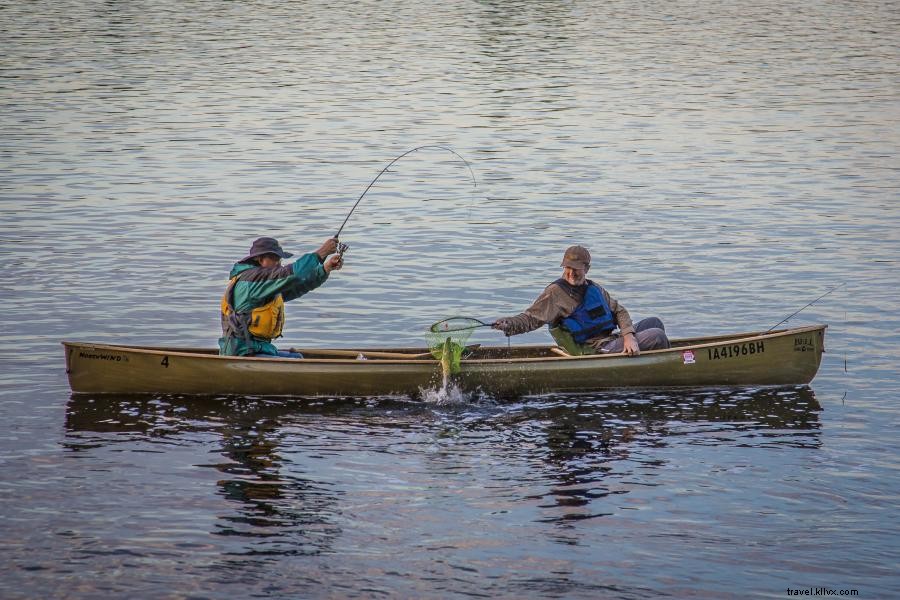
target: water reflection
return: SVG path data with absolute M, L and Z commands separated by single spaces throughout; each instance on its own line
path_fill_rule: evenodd
M 663 448 L 680 444 L 712 446 L 814 448 L 821 447 L 819 413 L 821 408 L 810 386 L 786 389 L 733 390 L 619 395 L 593 395 L 581 397 L 544 397 L 542 406 L 524 409 L 518 419 L 543 423 L 544 462 L 557 483 L 537 499 L 545 509 L 560 508 L 549 512 L 546 521 L 564 525 L 573 521 L 611 515 L 616 503 L 596 501 L 629 492 L 637 485 L 656 485 L 651 478 L 668 467 Z M 571 538 L 559 537 L 560 543 L 577 543 Z
M 546 397 L 546 401 L 558 400 L 567 403 L 549 406 L 541 417 L 554 423 L 548 429 L 548 446 L 559 459 L 573 458 L 590 451 L 613 453 L 619 448 L 633 444 L 662 447 L 671 442 L 671 437 L 693 435 L 691 443 L 734 442 L 736 434 L 752 437 L 759 435 L 779 444 L 786 443 L 800 447 L 819 447 L 818 436 L 809 437 L 808 433 L 819 429 L 817 413 L 822 409 L 809 385 L 789 388 L 770 388 L 751 390 L 727 390 L 660 393 L 645 393 L 580 396 L 573 406 L 571 397 Z
M 251 473 L 263 474 L 282 466 L 277 456 L 281 428 L 303 416 L 348 417 L 375 424 L 380 428 L 392 422 L 403 430 L 409 421 L 420 422 L 424 413 L 443 419 L 453 414 L 470 416 L 461 425 L 471 428 L 480 426 L 484 420 L 508 425 L 524 421 L 546 422 L 546 445 L 553 456 L 564 459 L 595 451 L 610 453 L 629 444 L 665 446 L 667 438 L 687 435 L 700 430 L 691 423 L 703 426 L 706 433 L 736 431 L 778 439 L 800 432 L 806 432 L 792 442 L 799 447 L 818 447 L 818 437 L 805 434 L 819 429 L 818 413 L 822 410 L 812 388 L 806 385 L 784 388 L 610 392 L 572 395 L 556 394 L 524 398 L 517 404 L 498 403 L 485 397 L 472 398 L 469 404 L 436 407 L 396 398 L 354 398 L 269 400 L 249 398 L 207 398 L 167 396 L 72 395 L 67 405 L 66 428 L 68 432 L 137 433 L 150 438 L 166 438 L 186 432 L 215 431 L 223 437 L 222 453 L 245 465 Z M 83 450 L 98 442 L 98 438 L 78 437 L 65 442 L 71 450 Z M 734 441 L 711 436 L 709 442 Z M 116 438 L 102 438 L 111 443 Z
M 71 396 L 66 416 L 67 436 L 63 446 L 75 452 L 83 452 L 106 445 L 127 442 L 157 444 L 162 441 L 181 443 L 205 443 L 196 434 L 216 433 L 217 441 L 212 451 L 225 459 L 197 466 L 215 469 L 224 476 L 217 481 L 218 493 L 233 504 L 235 512 L 219 516 L 212 534 L 245 539 L 246 543 L 226 554 L 248 556 L 317 554 L 329 550 L 341 529 L 333 522 L 338 501 L 331 485 L 306 474 L 282 455 L 283 420 L 294 408 L 289 406 L 245 399 L 205 399 Z M 236 562 L 230 558 L 225 566 Z
M 240 536 L 265 540 L 265 544 L 254 544 L 243 555 L 268 555 L 315 554 L 330 549 L 332 542 L 341 532 L 332 522 L 337 501 L 328 484 L 295 472 L 297 469 L 283 469 L 285 459 L 281 456 L 279 422 L 262 416 L 252 421 L 227 422 L 221 430 L 222 437 L 221 454 L 232 461 L 213 465 L 228 477 L 217 482 L 224 496 L 238 505 L 237 514 L 219 517 L 224 521 L 217 525 L 217 535 Z
M 219 471 L 218 494 L 233 505 L 233 512 L 218 516 L 213 534 L 245 542 L 227 553 L 244 556 L 328 553 L 342 534 L 344 496 L 388 493 L 366 487 L 336 461 L 315 462 L 324 455 L 354 455 L 353 463 L 364 462 L 361 468 L 377 473 L 431 447 L 451 446 L 448 452 L 429 452 L 429 473 L 403 473 L 407 485 L 427 487 L 434 473 L 483 471 L 483 463 L 466 458 L 487 456 L 503 465 L 501 471 L 521 501 L 536 501 L 543 521 L 570 527 L 580 520 L 612 514 L 622 504 L 612 500 L 641 486 L 653 486 L 668 466 L 666 449 L 688 445 L 740 447 L 820 448 L 819 404 L 810 386 L 792 388 L 718 391 L 641 392 L 541 396 L 506 405 L 483 399 L 470 404 L 437 407 L 394 399 L 350 399 L 286 401 L 238 398 L 203 399 L 72 396 L 67 407 L 65 446 L 76 453 L 123 442 L 145 444 L 205 444 L 221 458 L 203 466 Z M 579 543 L 560 532 L 559 543 Z M 411 507 L 395 506 L 399 515 Z M 509 444 L 512 435 L 521 443 Z

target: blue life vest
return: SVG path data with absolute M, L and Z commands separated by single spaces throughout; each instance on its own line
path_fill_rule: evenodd
M 583 300 L 570 315 L 560 320 L 560 326 L 570 332 L 576 343 L 583 344 L 589 339 L 610 333 L 616 329 L 617 325 L 615 317 L 607 303 L 600 287 L 591 281 L 588 280 Z M 564 280 L 560 279 L 556 283 L 563 284 L 564 289 L 571 290 L 575 289 Z

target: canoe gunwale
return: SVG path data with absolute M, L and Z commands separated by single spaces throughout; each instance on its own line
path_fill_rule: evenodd
M 824 350 L 825 324 L 774 331 L 674 340 L 670 349 L 647 351 L 632 358 L 621 353 L 580 356 L 561 356 L 551 352 L 552 344 L 481 347 L 475 357 L 462 360 L 460 373 L 454 379 L 461 389 L 486 391 L 499 397 L 553 392 L 572 393 L 610 389 L 784 385 L 806 384 L 815 378 Z M 384 356 L 421 351 L 417 348 L 340 349 L 342 356 L 298 359 L 219 356 L 215 349 L 128 346 L 64 341 L 66 373 L 73 393 L 120 394 L 236 395 L 301 397 L 406 395 L 413 397 L 441 382 L 441 364 L 433 358 L 397 359 Z M 330 349 L 308 349 L 309 356 L 322 356 Z M 359 361 L 357 353 L 373 352 L 373 358 Z
M 640 357 L 669 354 L 720 346 L 726 343 L 746 343 L 828 329 L 826 323 L 766 332 L 753 332 L 672 340 L 672 347 L 665 349 L 641 351 Z M 232 361 L 275 362 L 282 364 L 290 360 L 280 357 L 236 356 L 221 356 L 208 348 L 178 348 L 152 347 L 69 341 L 60 342 L 65 348 L 84 347 L 114 351 L 123 351 L 162 356 L 177 356 Z M 637 357 L 628 357 L 621 353 L 610 353 L 576 356 L 553 355 L 534 357 L 518 357 L 463 359 L 461 364 L 495 364 L 573 361 L 595 361 L 615 359 L 631 360 Z M 374 361 L 380 364 L 417 364 L 437 362 L 433 357 L 412 356 L 424 354 L 420 348 L 408 348 L 411 358 L 381 358 L 376 356 L 371 359 L 363 360 L 348 356 L 329 358 L 303 358 L 303 363 L 328 364 L 365 364 Z M 383 352 L 381 348 L 296 348 L 298 352 L 321 353 L 336 350 L 344 352 L 372 353 Z M 534 349 L 539 351 L 551 349 L 554 345 L 525 345 L 515 347 L 521 350 Z M 505 349 L 501 346 L 481 346 L 482 349 Z

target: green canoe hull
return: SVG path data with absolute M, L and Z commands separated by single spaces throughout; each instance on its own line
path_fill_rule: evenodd
M 218 356 L 215 350 L 131 346 L 70 342 L 63 342 L 70 387 L 74 393 L 286 396 L 363 396 L 418 395 L 420 391 L 442 385 L 441 361 L 432 359 L 425 348 L 302 349 L 305 359 L 292 359 Z M 720 387 L 807 384 L 816 376 L 824 349 L 825 324 L 767 332 L 747 333 L 675 340 L 671 349 L 644 352 L 634 358 L 622 355 L 560 356 L 554 346 L 474 347 L 461 362 L 461 372 L 452 379 L 461 388 L 500 396 L 560 392 L 581 392 L 625 388 Z

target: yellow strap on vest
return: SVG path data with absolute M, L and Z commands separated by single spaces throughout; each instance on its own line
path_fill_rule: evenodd
M 284 323 L 284 303 L 282 295 L 280 293 L 267 303 L 252 309 L 248 326 L 249 333 L 254 337 L 271 340 L 281 337 Z M 230 280 L 221 301 L 221 312 L 224 317 L 229 317 L 234 311 L 230 298 L 237 276 Z

